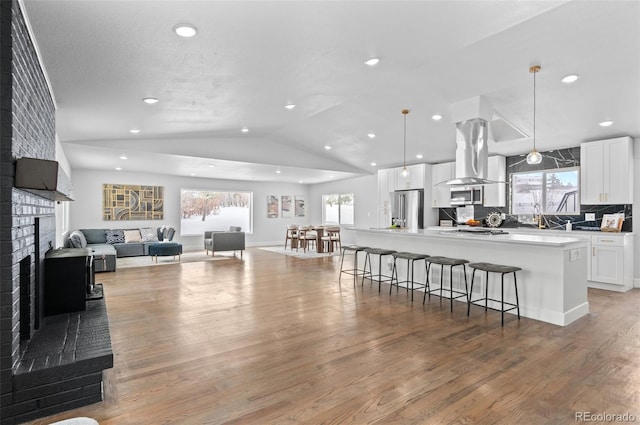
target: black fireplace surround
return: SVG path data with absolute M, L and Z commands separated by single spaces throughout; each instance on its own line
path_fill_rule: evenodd
M 86 310 L 48 316 L 41 314 L 45 295 L 42 290 L 44 253 L 56 244 L 55 201 L 16 188 L 14 179 L 16 159 L 26 157 L 50 160 L 56 160 L 55 106 L 18 0 L 0 1 L 0 124 L 0 285 L 0 425 L 16 425 L 34 419 L 102 400 L 103 370 L 114 366 L 105 299 L 87 301 Z

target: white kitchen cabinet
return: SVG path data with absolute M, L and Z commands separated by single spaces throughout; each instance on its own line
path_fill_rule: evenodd
M 383 169 L 378 171 L 378 202 L 377 206 L 378 214 L 378 227 L 383 228 L 391 225 L 391 198 L 390 193 L 395 190 L 395 169 Z
M 621 137 L 612 139 L 590 142 L 581 144 L 581 204 L 591 205 L 606 204 L 633 204 L 633 143 L 631 137 Z
M 402 167 L 395 168 L 395 190 L 422 189 L 424 189 L 425 173 L 425 164 L 416 164 L 407 166 L 408 173 L 406 177 L 402 175 Z
M 484 186 L 484 201 L 483 205 L 487 207 L 506 207 L 506 183 L 493 183 Z M 499 155 L 488 157 L 488 161 L 487 180 L 505 182 L 506 176 L 506 157 Z
M 626 291 L 632 288 L 633 284 L 633 235 L 617 234 L 592 236 L 591 251 L 591 275 L 589 278 L 589 286 L 604 289 L 608 289 L 618 291 Z
M 445 163 L 433 164 L 432 169 L 432 208 L 450 208 L 450 186 L 443 184 L 437 184 L 455 178 L 455 162 L 449 162 Z

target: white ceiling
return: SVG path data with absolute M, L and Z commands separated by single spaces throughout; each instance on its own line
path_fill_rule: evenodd
M 407 119 L 407 163 L 451 161 L 455 159 L 455 129 L 451 119 L 451 104 L 482 95 L 500 117 L 530 136 L 533 125 L 533 79 L 528 67 L 539 63 L 543 68 L 536 78 L 536 145 L 541 151 L 578 145 L 582 141 L 626 135 L 640 138 L 640 2 L 634 1 L 235 1 L 94 1 L 22 0 L 56 98 L 58 135 L 72 168 L 139 171 L 214 178 L 315 183 L 369 173 L 403 164 L 403 108 L 411 109 Z M 516 155 L 530 151 L 533 139 L 501 134 L 494 126 L 496 140 L 489 143 L 490 154 Z M 189 39 L 178 37 L 172 30 L 179 23 L 195 24 L 199 34 Z M 559 80 L 569 73 L 579 73 L 580 79 L 569 86 Z M 381 57 L 380 64 L 370 68 L 362 62 L 371 57 Z M 152 106 L 142 102 L 143 97 L 158 97 L 160 102 Z M 597 124 L 607 119 L 615 123 L 605 129 Z M 436 112 L 444 117 L 438 123 L 430 118 Z M 283 108 L 288 102 L 298 105 L 293 111 Z M 128 131 L 134 127 L 142 131 L 135 136 Z

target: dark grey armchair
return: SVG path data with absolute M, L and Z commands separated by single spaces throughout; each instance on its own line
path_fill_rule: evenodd
M 234 257 L 235 255 L 235 251 L 240 251 L 241 259 L 242 259 L 245 246 L 245 232 L 242 232 L 240 227 L 231 227 L 229 231 L 205 231 L 204 236 L 204 246 L 207 256 L 209 251 L 211 251 L 214 257 L 215 252 L 224 251 L 234 251 Z

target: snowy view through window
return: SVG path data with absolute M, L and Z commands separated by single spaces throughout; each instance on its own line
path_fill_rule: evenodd
M 204 231 L 221 230 L 228 230 L 232 226 L 240 226 L 243 232 L 251 233 L 251 226 L 252 194 L 248 192 L 230 192 L 181 189 L 181 204 L 180 235 L 202 235 Z

